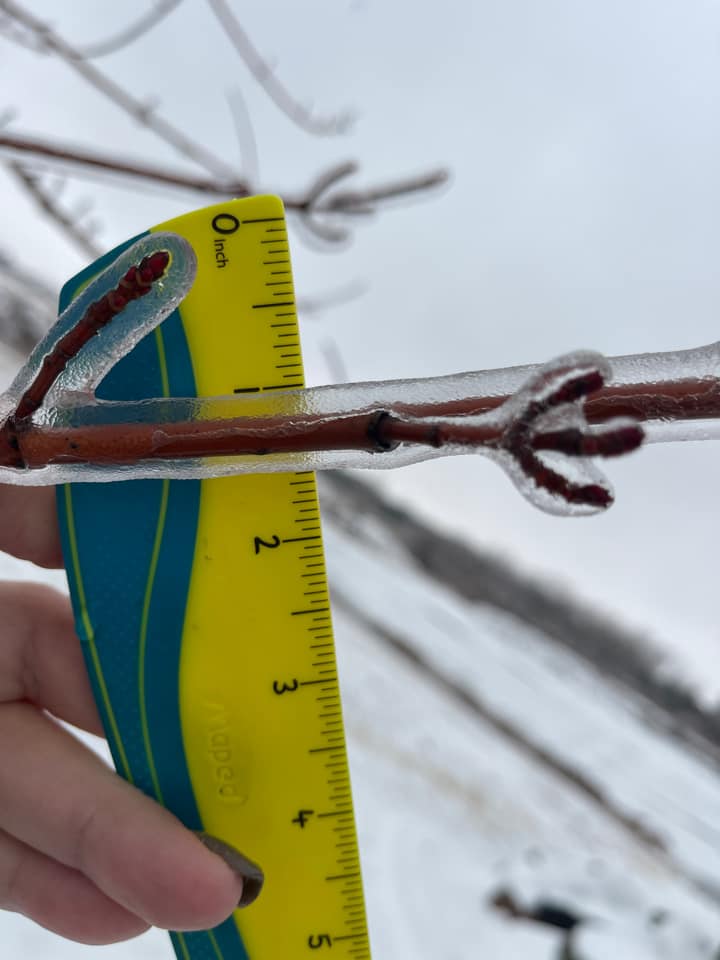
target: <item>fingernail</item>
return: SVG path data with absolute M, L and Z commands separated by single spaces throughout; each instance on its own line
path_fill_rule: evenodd
M 211 852 L 221 857 L 232 870 L 243 879 L 242 895 L 238 903 L 239 908 L 245 907 L 254 902 L 261 892 L 264 881 L 264 873 L 259 866 L 235 848 L 216 837 L 203 832 L 198 832 L 197 836 Z

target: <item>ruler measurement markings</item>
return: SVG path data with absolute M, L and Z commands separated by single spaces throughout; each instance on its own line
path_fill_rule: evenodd
M 327 865 L 344 868 L 341 874 L 329 869 L 324 876 L 338 876 L 339 883 L 328 883 L 328 887 L 338 889 L 339 907 L 347 933 L 339 933 L 341 942 L 347 940 L 347 947 L 354 945 L 367 956 L 367 947 L 362 945 L 363 933 L 355 933 L 362 925 L 348 925 L 358 914 L 357 910 L 348 913 L 346 901 L 356 888 L 361 873 L 354 821 L 340 699 L 328 597 L 328 586 L 324 574 L 321 526 L 312 522 L 320 520 L 314 474 L 310 471 L 298 471 L 288 483 L 288 507 L 295 512 L 294 523 L 300 527 L 298 536 L 279 537 L 280 543 L 304 542 L 302 554 L 296 556 L 298 593 L 310 603 L 310 608 L 289 605 L 289 615 L 298 625 L 302 624 L 316 677 L 298 682 L 300 688 L 317 686 L 321 692 L 314 699 L 325 704 L 317 718 L 317 734 L 328 746 L 308 746 L 307 755 L 325 752 L 328 756 L 318 774 L 330 764 L 335 776 L 324 787 L 329 808 L 317 815 L 337 824 L 332 833 L 335 856 Z M 269 344 L 274 352 L 281 351 L 273 365 L 289 388 L 302 385 L 300 355 L 300 344 L 294 312 L 281 312 L 271 307 L 294 307 L 294 302 L 290 280 L 266 279 L 266 287 L 284 287 L 273 295 L 286 301 L 266 305 L 253 304 L 253 309 L 269 309 L 268 335 L 274 333 L 277 343 Z M 275 264 L 262 261 L 269 276 L 277 276 Z M 266 252 L 272 254 L 284 253 L 285 249 L 273 247 Z M 283 384 L 266 384 L 265 389 L 283 389 Z M 260 241 L 269 247 L 276 241 Z

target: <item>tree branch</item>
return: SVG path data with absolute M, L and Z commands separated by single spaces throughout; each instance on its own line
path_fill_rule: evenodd
M 250 185 L 242 179 L 227 180 L 193 176 L 180 171 L 125 159 L 71 145 L 16 135 L 4 131 L 0 133 L 0 150 L 41 161 L 103 175 L 116 175 L 219 198 L 244 197 L 251 193 Z M 333 188 L 343 179 L 356 172 L 357 166 L 353 161 L 333 166 L 313 179 L 310 185 L 300 194 L 280 190 L 286 209 L 300 216 L 309 228 L 327 240 L 336 241 L 345 238 L 345 232 L 315 222 L 316 215 L 354 215 L 372 213 L 380 204 L 397 198 L 418 195 L 445 184 L 448 179 L 447 170 L 438 169 L 358 190 L 333 193 Z
M 119 51 L 146 34 L 171 14 L 180 4 L 183 0 L 157 0 L 151 9 L 121 31 L 110 37 L 77 48 L 79 58 L 85 60 L 96 59 Z
M 81 227 L 77 220 L 61 208 L 50 191 L 44 189 L 37 176 L 24 168 L 20 163 L 12 161 L 6 165 L 11 173 L 45 215 L 55 222 L 71 241 L 77 247 L 92 260 L 100 256 L 101 250 L 94 242 L 89 232 Z
M 235 176 L 234 172 L 218 157 L 203 146 L 186 136 L 184 132 L 157 114 L 146 104 L 134 97 L 112 79 L 82 57 L 81 52 L 66 41 L 50 27 L 34 16 L 14 0 L 0 0 L 0 10 L 27 29 L 43 47 L 53 52 L 95 89 L 139 123 L 149 129 L 180 153 L 217 177 L 231 183 Z
M 262 58 L 238 20 L 233 14 L 224 0 L 208 0 L 209 5 L 231 44 L 252 75 L 268 96 L 289 120 L 307 132 L 316 135 L 332 135 L 346 133 L 353 121 L 352 114 L 348 111 L 325 117 L 316 116 L 297 101 L 279 80 L 267 61 Z

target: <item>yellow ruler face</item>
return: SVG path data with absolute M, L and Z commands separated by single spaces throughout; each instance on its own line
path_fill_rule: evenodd
M 303 469 L 296 473 L 241 476 L 199 481 L 151 481 L 156 511 L 147 526 L 147 576 L 138 592 L 138 707 L 125 710 L 139 716 L 138 736 L 123 733 L 123 697 L 114 698 L 111 671 L 117 668 L 98 646 L 99 631 L 91 627 L 101 616 L 83 579 L 83 492 L 71 487 L 63 499 L 66 542 L 74 541 L 73 571 L 68 563 L 75 608 L 82 607 L 87 657 L 116 758 L 124 754 L 127 775 L 173 809 L 173 772 L 164 768 L 163 732 L 153 716 L 152 685 L 163 664 L 152 644 L 166 644 L 177 652 L 166 660 L 177 694 L 177 719 L 192 798 L 185 797 L 176 812 L 188 822 L 245 853 L 263 868 L 266 883 L 258 900 L 232 917 L 238 938 L 225 925 L 214 932 L 172 936 L 176 953 L 186 960 L 291 960 L 322 955 L 359 960 L 370 957 L 315 475 Z M 179 311 L 197 395 L 267 394 L 304 385 L 287 231 L 280 199 L 259 197 L 216 205 L 159 225 L 155 230 L 176 232 L 191 242 L 198 259 L 198 278 Z M 171 568 L 184 549 L 167 541 L 172 522 L 195 524 L 184 577 L 172 578 Z M 161 333 L 154 346 L 163 392 L 174 393 L 172 355 L 174 335 Z M 177 639 L 163 640 L 164 605 L 172 600 L 174 581 L 182 616 L 175 615 Z M 176 497 L 185 497 L 188 482 L 200 488 L 193 506 L 177 512 Z M 166 677 L 159 698 L 173 699 Z

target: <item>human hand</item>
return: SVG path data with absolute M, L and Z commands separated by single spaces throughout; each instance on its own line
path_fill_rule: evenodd
M 165 809 L 120 778 L 103 761 L 56 721 L 55 717 L 102 737 L 102 731 L 68 600 L 55 590 L 38 584 L 0 583 L 0 805 L 0 907 L 23 914 L 58 934 L 84 943 L 101 944 L 125 940 L 142 933 L 150 925 L 177 930 L 207 929 L 223 921 L 239 903 L 243 884 L 241 877 Z M 53 489 L 0 486 L 0 550 L 47 568 L 63 566 Z

